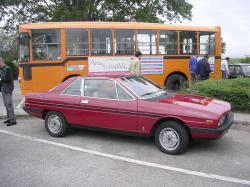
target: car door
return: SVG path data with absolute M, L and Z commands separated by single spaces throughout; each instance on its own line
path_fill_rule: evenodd
M 235 73 L 235 65 L 230 65 L 229 68 L 229 78 L 233 78 L 232 79 L 237 77 L 237 75 Z
M 137 100 L 125 90 L 122 86 L 117 83 L 112 79 L 89 79 L 85 78 L 84 81 L 84 95 L 81 100 L 80 103 L 82 110 L 81 114 L 83 125 L 100 128 L 117 130 L 135 132 L 137 123 Z

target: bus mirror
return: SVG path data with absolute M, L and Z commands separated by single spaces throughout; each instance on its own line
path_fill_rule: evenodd
M 29 33 L 22 33 L 20 36 L 20 41 L 19 39 L 20 45 L 28 45 L 29 44 L 29 40 L 30 36 L 29 38 Z

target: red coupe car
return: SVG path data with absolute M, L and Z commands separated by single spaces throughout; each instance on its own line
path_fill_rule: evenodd
M 31 93 L 26 95 L 24 110 L 31 115 L 45 120 L 45 125 L 48 132 L 51 136 L 60 137 L 65 135 L 69 127 L 74 126 L 96 129 L 142 136 L 154 137 L 157 144 L 161 151 L 170 154 L 179 154 L 185 151 L 193 138 L 204 138 L 215 139 L 219 138 L 225 134 L 233 123 L 233 117 L 230 104 L 226 102 L 206 97 L 172 93 L 161 89 L 149 80 L 141 76 L 122 76 L 102 77 L 74 77 L 67 80 L 46 93 Z

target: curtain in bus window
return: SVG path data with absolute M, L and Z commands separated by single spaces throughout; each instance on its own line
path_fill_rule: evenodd
M 156 54 L 157 52 L 156 37 L 156 33 L 158 33 L 154 30 L 140 30 L 137 35 L 138 47 L 142 54 Z
M 60 31 L 57 29 L 38 29 L 36 30 L 32 30 L 32 42 L 33 56 L 33 60 L 55 60 L 60 59 Z
M 175 31 L 160 31 L 159 46 L 159 50 L 160 54 L 174 55 L 178 54 L 178 45 L 177 32 Z
M 116 31 L 115 32 L 115 44 L 116 54 L 134 54 L 135 49 L 134 48 L 134 43 L 135 39 L 134 32 L 133 30 L 118 30 Z
M 196 32 L 190 31 L 185 31 L 180 33 L 180 44 L 181 54 L 197 54 L 197 41 Z
M 95 29 L 97 30 L 92 30 L 92 53 L 93 55 L 98 54 L 103 55 L 108 54 L 112 54 L 112 31 L 107 29 Z
M 68 56 L 81 55 L 88 55 L 88 31 L 84 29 L 67 29 L 66 33 L 67 43 L 67 54 Z
M 215 53 L 215 33 L 207 32 L 200 32 L 200 54 L 205 54 L 214 55 Z

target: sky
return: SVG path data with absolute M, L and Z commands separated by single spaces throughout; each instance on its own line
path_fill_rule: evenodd
M 207 26 L 214 26 L 218 25 L 221 26 L 222 36 L 226 44 L 226 53 L 222 56 L 238 57 L 242 57 L 247 55 L 250 56 L 250 0 L 189 0 L 187 1 L 193 5 L 192 13 L 193 15 L 192 21 L 184 21 L 180 24 L 186 25 Z

